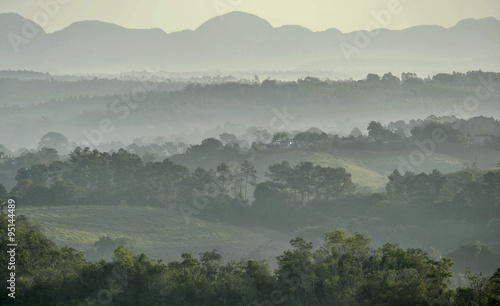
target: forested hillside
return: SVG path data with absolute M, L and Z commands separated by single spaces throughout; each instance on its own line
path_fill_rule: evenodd
M 433 114 L 443 114 L 461 119 L 482 114 L 498 117 L 498 91 L 495 86 L 500 80 L 499 73 L 475 71 L 465 73 L 443 74 L 426 77 L 418 76 L 413 73 L 403 73 L 400 77 L 388 72 L 382 75 L 370 74 L 360 80 L 344 79 L 336 80 L 307 77 L 292 81 L 282 81 L 260 78 L 220 82 L 224 78 L 175 82 L 149 74 L 142 80 L 83 79 L 78 81 L 0 79 L 0 84 L 3 94 L 0 98 L 0 127 L 5 132 L 0 139 L 0 143 L 11 143 L 19 147 L 27 147 L 49 131 L 63 132 L 76 145 L 91 145 L 96 148 L 114 141 L 130 142 L 137 137 L 157 137 L 161 135 L 170 139 L 181 138 L 183 142 L 194 143 L 209 137 L 216 137 L 223 132 L 242 134 L 250 127 L 259 127 L 278 132 L 285 130 L 305 130 L 313 126 L 346 136 L 354 127 L 363 128 L 371 121 L 384 122 L 425 118 Z M 111 122 L 112 132 L 99 128 L 102 121 Z M 32 130 L 40 131 L 40 135 L 33 135 Z M 15 130 L 17 138 L 11 138 Z
M 499 263 L 500 245 L 495 232 L 499 229 L 500 173 L 497 169 L 486 171 L 473 168 L 450 174 L 443 174 L 436 170 L 429 173 L 401 173 L 396 169 L 389 175 L 384 191 L 374 193 L 358 192 L 350 174 L 345 168 L 316 165 L 310 162 L 291 164 L 286 160 L 269 166 L 261 178 L 249 158 L 252 155 L 240 153 L 233 145 L 222 146 L 214 139 L 208 139 L 199 147 L 194 146 L 188 149 L 188 156 L 205 159 L 231 157 L 232 163 L 222 162 L 215 167 L 190 169 L 166 159 L 160 162 L 146 162 L 138 156 L 123 149 L 110 153 L 78 148 L 72 152 L 67 160 L 38 164 L 19 169 L 16 176 L 16 185 L 8 192 L 26 207 L 40 208 L 28 210 L 35 216 L 40 215 L 40 220 L 58 241 L 72 244 L 71 240 L 61 240 L 60 228 L 64 228 L 64 215 L 55 218 L 53 223 L 47 223 L 40 211 L 56 206 L 76 208 L 90 205 L 110 207 L 109 218 L 113 221 L 112 211 L 151 207 L 165 209 L 188 223 L 199 218 L 209 222 L 222 222 L 244 228 L 260 227 L 289 234 L 294 233 L 313 241 L 332 228 L 343 228 L 353 234 L 357 232 L 367 234 L 377 246 L 389 240 L 400 243 L 403 247 L 417 247 L 427 250 L 436 249 L 437 254 L 453 254 L 452 259 L 457 259 L 460 274 L 468 267 L 489 274 L 493 273 Z M 97 241 L 99 231 L 92 233 L 80 221 L 72 221 L 82 235 L 88 235 Z M 151 228 L 162 226 L 159 220 L 152 223 Z M 86 240 L 81 246 L 90 247 L 93 241 Z M 49 152 L 57 159 L 57 153 L 52 149 L 43 149 Z M 150 246 L 142 244 L 140 248 L 146 252 Z M 162 255 L 171 258 L 173 252 L 166 252 Z M 132 231 L 129 238 L 139 239 Z M 476 243 L 476 247 L 465 246 L 470 243 Z M 116 224 L 123 218 L 116 217 Z

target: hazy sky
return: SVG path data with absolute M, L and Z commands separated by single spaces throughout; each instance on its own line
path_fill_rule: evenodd
M 337 28 L 344 32 L 364 29 L 369 22 L 375 20 L 371 13 L 386 9 L 389 2 L 398 0 L 22 0 L 0 0 L 0 13 L 15 12 L 27 18 L 36 20 L 38 15 L 39 21 L 47 32 L 52 32 L 65 27 L 74 22 L 84 20 L 99 20 L 113 23 L 130 28 L 160 28 L 168 33 L 186 29 L 196 29 L 201 23 L 220 14 L 235 10 L 255 14 L 267 20 L 275 27 L 290 24 L 298 24 L 315 31 L 324 30 L 328 28 Z M 459 20 L 467 18 L 480 18 L 492 16 L 500 20 L 500 0 L 399 0 L 402 12 L 391 17 L 390 23 L 385 28 L 400 29 L 423 24 L 434 24 L 449 27 L 455 25 Z M 55 13 L 50 16 L 45 14 L 40 3 L 61 3 Z M 45 21 L 42 16 L 49 16 Z

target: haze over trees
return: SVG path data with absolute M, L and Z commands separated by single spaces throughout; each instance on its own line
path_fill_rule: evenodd
M 208 20 L 195 29 L 166 34 L 162 29 L 130 29 L 100 21 L 79 21 L 52 33 L 16 13 L 0 14 L 0 121 L 0 275 L 12 275 L 8 263 L 16 259 L 16 300 L 9 298 L 7 285 L 0 288 L 0 305 L 305 305 L 500 305 L 500 58 L 499 21 L 495 17 L 463 20 L 448 28 L 426 25 L 400 30 L 384 29 L 387 18 L 397 18 L 384 11 L 369 13 L 372 29 L 343 33 L 335 28 L 314 32 L 296 24 L 276 27 L 256 15 L 235 11 L 234 1 L 229 1 L 232 12 Z M 16 233 L 16 257 L 8 256 L 9 236 Z M 63 1 L 38 2 L 44 13 Z M 16 200 L 15 228 L 10 220 L 14 212 L 7 199 Z M 389 11 L 397 10 L 398 1 L 391 1 Z
M 23 217 L 18 218 L 20 239 L 24 239 L 19 285 L 20 304 L 46 303 L 111 303 L 117 305 L 133 305 L 163 302 L 182 305 L 241 305 L 269 303 L 322 305 L 341 304 L 369 305 L 394 303 L 484 305 L 498 302 L 498 274 L 500 247 L 497 233 L 500 217 L 500 172 L 493 168 L 499 161 L 500 123 L 494 118 L 481 116 L 464 119 L 452 115 L 432 116 L 421 119 L 394 120 L 387 124 L 371 119 L 354 128 L 346 127 L 343 135 L 314 128 L 298 130 L 251 127 L 242 131 L 218 129 L 216 135 L 197 142 L 170 141 L 169 137 L 141 138 L 131 136 L 133 142 L 97 143 L 99 149 L 79 145 L 66 136 L 52 129 L 39 138 L 37 150 L 0 148 L 11 155 L 2 156 L 0 198 L 14 197 L 23 208 L 46 210 L 56 207 L 83 208 L 109 207 L 115 213 L 132 208 L 160 209 L 188 224 L 203 222 L 276 235 L 292 235 L 291 248 L 277 249 L 272 259 L 262 260 L 262 245 L 252 253 L 226 259 L 215 250 L 202 250 L 198 259 L 189 253 L 163 258 L 166 263 L 147 257 L 148 249 L 136 248 L 134 238 L 114 234 L 93 236 L 90 249 L 58 247 L 42 233 L 40 227 Z M 310 77 L 293 82 L 263 81 L 260 85 L 246 82 L 187 86 L 183 91 L 151 91 L 129 116 L 135 120 L 153 120 L 173 105 L 214 113 L 226 107 L 230 101 L 244 104 L 251 100 L 261 103 L 293 93 L 296 100 L 288 100 L 291 108 L 306 110 L 339 98 L 337 106 L 356 109 L 356 97 L 371 98 L 370 89 L 375 83 L 381 96 L 404 95 L 414 89 L 417 97 L 466 96 L 479 85 L 473 77 L 498 78 L 494 73 L 471 72 L 467 74 L 439 75 L 425 81 L 405 74 L 402 81 L 390 73 L 378 78 L 373 74 L 360 81 L 324 81 Z M 417 148 L 423 152 L 426 163 L 435 160 L 460 165 L 453 171 L 400 171 L 399 156 L 412 156 Z M 54 102 L 10 110 L 14 113 L 42 109 Z M 434 146 L 421 146 L 434 137 L 436 130 L 446 136 Z M 367 186 L 378 176 L 381 171 L 390 169 L 374 189 Z M 60 230 L 56 216 L 52 225 L 44 224 L 55 237 Z M 492 96 L 482 104 L 494 108 L 496 98 Z M 164 224 L 150 224 L 150 231 L 155 231 Z M 389 162 L 376 159 L 390 154 Z M 106 283 L 113 282 L 118 287 L 104 287 Z M 100 113 L 112 115 L 110 108 Z M 87 98 L 74 100 L 77 105 Z M 79 228 L 78 217 L 72 221 Z M 488 166 L 481 170 L 477 163 Z M 310 101 L 303 106 L 298 101 Z
M 347 135 L 356 127 L 364 129 L 371 121 L 383 123 L 414 120 L 445 112 L 450 122 L 486 114 L 495 117 L 499 116 L 497 104 L 498 92 L 488 86 L 500 83 L 499 73 L 472 71 L 467 73 L 437 74 L 429 78 L 409 77 L 404 72 L 399 79 L 389 73 L 385 73 L 378 79 L 372 80 L 370 76 L 359 80 L 338 80 L 304 77 L 294 81 L 255 82 L 251 80 L 240 79 L 228 83 L 213 81 L 209 84 L 198 81 L 173 85 L 151 74 L 142 82 L 129 84 L 129 81 L 100 79 L 94 80 L 98 85 L 100 81 L 114 83 L 89 96 L 78 94 L 88 90 L 84 82 L 66 80 L 50 81 L 0 78 L 0 85 L 5 82 L 0 99 L 0 105 L 1 127 L 0 143 L 9 143 L 12 150 L 29 147 L 47 133 L 58 132 L 67 137 L 71 147 L 82 146 L 91 146 L 95 148 L 115 142 L 131 143 L 136 138 L 149 138 L 166 137 L 171 141 L 178 139 L 185 143 L 197 143 L 210 137 L 215 138 L 224 133 L 233 134 L 251 144 L 253 137 L 239 137 L 251 128 L 270 129 L 272 134 L 288 130 L 305 130 L 314 125 L 326 132 Z M 464 102 L 474 98 L 477 88 L 484 93 L 474 108 L 465 108 Z M 57 87 L 56 94 L 46 95 L 44 87 Z M 468 129 L 467 134 L 478 134 L 470 124 L 459 129 Z M 409 135 L 408 126 L 404 124 L 405 136 Z M 118 149 L 127 145 L 118 145 L 113 148 Z M 412 126 L 422 125 L 413 121 Z M 398 131 L 396 136 L 404 136 Z
M 314 239 L 314 234 L 340 223 L 351 231 L 362 231 L 371 236 L 379 244 L 389 237 L 393 237 L 405 246 L 418 245 L 426 249 L 434 247 L 454 255 L 452 259 L 458 258 L 459 273 L 465 273 L 465 267 L 491 274 L 500 261 L 497 255 L 500 251 L 497 239 L 493 233 L 500 218 L 498 206 L 500 199 L 500 174 L 498 170 L 488 171 L 470 169 L 447 175 L 435 170 L 430 174 L 393 171 L 382 193 L 357 193 L 350 173 L 341 167 L 326 167 L 303 161 L 293 165 L 286 161 L 269 165 L 263 177 L 259 177 L 252 162 L 246 160 L 251 154 L 234 150 L 232 142 L 225 145 L 215 139 L 207 139 L 200 144 L 192 146 L 179 160 L 190 163 L 223 161 L 212 168 L 197 167 L 193 169 L 174 163 L 169 158 L 156 162 L 146 162 L 138 156 L 123 149 L 110 153 L 84 148 L 76 148 L 66 160 L 60 161 L 56 154 L 54 161 L 19 169 L 15 178 L 16 184 L 8 193 L 26 206 L 94 205 L 118 207 L 124 205 L 159 207 L 180 212 L 184 218 L 202 218 L 209 221 L 225 222 L 236 225 L 258 225 L 282 231 L 295 232 Z M 450 235 L 450 231 L 460 222 L 470 227 L 467 233 L 468 242 L 458 235 Z M 475 238 L 482 241 L 475 251 L 463 243 L 472 242 Z M 277 155 L 280 151 L 297 149 L 275 149 Z M 240 160 L 236 164 L 225 162 Z M 301 139 L 306 134 L 299 132 Z

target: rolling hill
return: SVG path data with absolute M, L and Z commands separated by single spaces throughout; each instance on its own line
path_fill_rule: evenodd
M 184 219 L 180 210 L 169 210 L 162 208 L 123 206 L 71 206 L 67 207 L 19 207 L 16 213 L 24 215 L 41 225 L 46 235 L 58 245 L 62 246 L 67 245 L 87 252 L 101 236 L 108 236 L 115 239 L 120 238 L 125 238 L 130 242 L 129 247 L 137 252 L 144 252 L 155 259 L 162 259 L 166 261 L 179 260 L 182 253 L 189 252 L 196 256 L 200 253 L 216 249 L 228 260 L 237 260 L 245 258 L 261 259 L 265 258 L 274 261 L 275 256 L 288 246 L 288 242 L 293 236 L 269 230 L 249 229 L 219 222 L 211 222 L 194 218 Z M 109 254 L 109 260 L 113 254 Z

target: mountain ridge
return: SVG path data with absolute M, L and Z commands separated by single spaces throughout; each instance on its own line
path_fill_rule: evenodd
M 145 29 L 130 29 L 111 23 L 95 20 L 78 21 L 58 31 L 47 33 L 34 22 L 14 13 L 0 14 L 0 25 L 9 23 L 9 27 L 0 28 L 0 56 L 6 60 L 0 61 L 0 69 L 22 69 L 71 73 L 114 72 L 142 70 L 147 66 L 160 66 L 169 71 L 186 71 L 211 69 L 232 70 L 260 69 L 265 70 L 290 70 L 307 67 L 309 63 L 331 62 L 336 64 L 319 68 L 347 71 L 359 70 L 363 65 L 375 71 L 380 64 L 376 59 L 387 58 L 397 58 L 407 62 L 400 62 L 392 69 L 415 70 L 411 63 L 416 60 L 447 63 L 440 66 L 445 72 L 455 65 L 456 71 L 479 69 L 491 70 L 500 69 L 500 63 L 486 61 L 500 53 L 500 39 L 496 33 L 500 32 L 500 21 L 493 17 L 477 19 L 465 19 L 448 28 L 430 25 L 422 25 L 400 30 L 383 29 L 369 32 L 363 30 L 345 33 L 335 28 L 315 32 L 299 25 L 288 25 L 274 27 L 264 19 L 252 14 L 241 12 L 233 12 L 209 19 L 194 30 L 187 30 L 168 33 L 159 28 Z M 27 23 L 39 31 L 38 35 L 23 40 L 23 29 Z M 20 38 L 13 47 L 12 32 Z
M 306 29 L 314 33 L 320 33 L 332 30 L 336 30 L 344 34 L 349 34 L 357 31 L 344 32 L 334 27 L 316 31 L 311 30 L 308 28 L 300 25 L 292 24 L 287 24 L 276 27 L 272 26 L 268 21 L 256 15 L 239 11 L 234 11 L 223 15 L 211 18 L 204 22 L 194 30 L 186 29 L 177 31 L 169 32 L 157 27 L 153 28 L 129 28 L 109 22 L 97 20 L 83 20 L 74 22 L 64 28 L 51 32 L 43 32 L 47 34 L 52 34 L 72 26 L 72 25 L 90 22 L 95 22 L 103 24 L 113 25 L 124 29 L 133 30 L 150 30 L 159 29 L 168 35 L 186 31 L 195 31 L 209 22 L 217 22 L 215 21 L 224 22 L 228 17 L 232 17 L 237 14 L 240 16 L 250 16 L 255 19 L 263 21 L 275 29 L 283 27 L 296 26 Z M 450 29 L 454 27 L 466 25 L 472 22 L 495 22 L 500 23 L 500 20 L 490 16 L 491 17 L 477 18 L 468 18 L 460 20 L 454 26 L 447 27 L 436 25 L 419 25 L 401 29 L 390 30 L 382 27 L 373 30 L 384 29 L 394 31 L 402 31 L 419 27 L 427 27 L 431 26 L 438 27 L 445 29 Z M 0 23 L 5 16 L 16 16 L 16 18 L 28 20 L 41 28 L 37 23 L 14 12 L 7 13 L 0 13 Z

